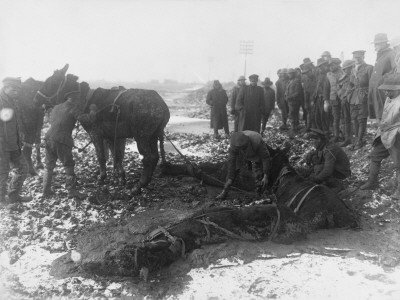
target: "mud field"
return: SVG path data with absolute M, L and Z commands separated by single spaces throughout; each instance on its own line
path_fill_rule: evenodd
M 142 211 L 177 209 L 188 211 L 215 204 L 215 196 L 220 192 L 219 188 L 204 186 L 196 179 L 182 176 L 172 177 L 160 177 L 158 169 L 151 183 L 140 196 L 131 197 L 130 190 L 139 179 L 140 161 L 134 141 L 129 140 L 124 162 L 128 182 L 126 186 L 119 186 L 117 180 L 112 177 L 112 164 L 108 165 L 108 180 L 105 186 L 99 187 L 96 183 L 98 172 L 94 149 L 91 145 L 82 154 L 75 149 L 76 168 L 80 191 L 89 195 L 83 202 L 68 198 L 65 188 L 65 175 L 59 164 L 54 181 L 57 195 L 44 201 L 41 197 L 42 169 L 39 176 L 27 178 L 23 192 L 33 195 L 34 200 L 11 211 L 0 210 L 0 299 L 400 299 L 400 210 L 399 203 L 389 199 L 394 187 L 391 181 L 394 176 L 391 160 L 384 161 L 380 178 L 380 188 L 374 192 L 358 190 L 359 185 L 367 179 L 369 146 L 354 152 L 346 150 L 351 159 L 353 176 L 346 182 L 347 188 L 342 194 L 344 201 L 358 213 L 361 228 L 351 229 L 322 230 L 308 234 L 307 239 L 287 245 L 268 242 L 246 242 L 233 240 L 225 243 L 205 245 L 170 266 L 149 275 L 147 281 L 134 277 L 86 277 L 76 276 L 58 279 L 49 275 L 50 264 L 59 257 L 74 250 L 74 237 L 85 228 L 113 219 L 117 222 Z M 186 92 L 162 94 L 171 110 L 171 119 L 167 129 L 167 135 L 192 162 L 222 162 L 227 158 L 228 140 L 215 141 L 212 136 L 206 109 L 200 100 L 204 92 Z M 276 111 L 269 124 L 265 140 L 273 147 L 282 145 L 287 139 L 286 134 L 277 130 L 279 117 Z M 304 155 L 310 148 L 310 143 L 301 137 L 291 142 L 291 163 L 295 165 L 300 163 Z M 253 204 L 256 199 L 232 192 L 227 199 L 216 204 L 227 207 L 239 207 Z M 167 158 L 170 162 L 185 163 L 166 140 Z M 77 148 L 87 144 L 88 136 L 81 128 L 74 133 Z M 368 138 L 371 142 L 375 129 L 374 124 L 369 124 Z

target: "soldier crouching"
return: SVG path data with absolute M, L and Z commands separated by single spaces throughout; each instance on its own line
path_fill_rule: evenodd
M 72 151 L 73 145 L 72 132 L 75 126 L 76 120 L 72 112 L 74 108 L 74 103 L 72 99 L 70 99 L 65 102 L 54 107 L 51 113 L 50 122 L 50 129 L 46 132 L 45 137 L 46 161 L 46 168 L 43 180 L 43 197 L 48 197 L 52 194 L 51 185 L 53 175 L 57 160 L 60 160 L 64 167 L 67 178 L 66 179 L 66 188 L 68 191 L 68 196 L 71 197 L 83 198 L 86 196 L 76 191 L 76 177 L 74 171 L 74 167 L 75 163 L 73 158 Z

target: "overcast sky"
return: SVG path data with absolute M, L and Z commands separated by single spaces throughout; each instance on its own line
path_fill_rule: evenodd
M 374 64 L 376 55 L 371 41 L 377 32 L 386 32 L 390 38 L 400 34 L 399 16 L 400 0 L 351 0 L 343 1 L 307 0 L 289 1 L 265 0 L 86 0 L 0 0 L 0 76 L 20 76 L 24 79 L 31 77 L 43 80 L 66 63 L 70 64 L 69 72 L 78 75 L 81 80 L 94 80 L 98 79 L 132 81 L 162 80 L 168 78 L 187 82 L 217 79 L 223 81 L 234 80 L 244 73 L 244 56 L 239 53 L 240 40 L 254 40 L 254 54 L 247 58 L 247 76 L 253 73 L 259 74 L 262 79 L 266 76 L 276 79 L 276 69 L 283 67 L 297 67 L 305 56 L 315 61 L 325 49 L 338 58 L 343 51 L 345 58 L 351 58 L 351 51 L 365 49 L 367 63 Z

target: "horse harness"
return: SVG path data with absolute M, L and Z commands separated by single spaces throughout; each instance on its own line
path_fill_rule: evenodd
M 302 197 L 293 211 L 296 213 L 299 211 L 302 205 L 309 194 L 316 188 L 321 186 L 317 184 L 310 187 L 306 187 L 302 189 L 298 192 L 287 202 L 286 201 L 286 205 L 289 209 L 301 193 L 305 191 L 304 195 Z M 275 182 L 272 188 L 277 189 L 280 184 L 282 179 L 287 175 L 293 172 L 286 166 L 281 169 L 281 170 L 278 177 Z

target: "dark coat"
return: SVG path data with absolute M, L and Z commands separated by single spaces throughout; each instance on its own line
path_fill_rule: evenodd
M 283 105 L 281 104 L 285 101 L 284 97 L 286 88 L 286 85 L 287 81 L 283 79 L 278 79 L 278 80 L 275 85 L 276 85 L 276 101 L 278 106 Z
M 395 51 L 389 48 L 387 48 L 382 50 L 377 53 L 377 59 L 369 82 L 368 101 L 369 118 L 373 119 L 377 118 L 380 119 L 382 115 L 385 98 L 383 91 L 377 88 L 383 83 L 383 77 L 384 75 L 392 72 L 395 67 Z
M 264 91 L 265 109 L 265 115 L 269 116 L 270 113 L 274 110 L 275 106 L 275 91 L 270 87 L 264 87 Z
M 253 86 L 249 85 L 240 90 L 236 103 L 235 109 L 240 112 L 239 119 L 239 123 L 238 130 L 241 131 L 249 130 L 253 131 L 260 132 L 261 128 L 261 117 L 265 111 L 264 92 L 262 87 L 258 86 Z
M 285 98 L 288 103 L 294 103 L 299 104 L 302 99 L 304 100 L 303 95 L 303 88 L 302 88 L 300 80 L 298 78 L 294 78 L 294 79 L 289 80 L 288 85 L 287 83 L 285 94 Z
M 354 68 L 351 75 L 350 80 L 354 86 L 355 90 L 350 100 L 350 104 L 366 104 L 368 101 L 368 91 L 370 79 L 373 72 L 373 66 L 364 63 L 359 66 L 357 70 Z
M 236 111 L 235 110 L 236 100 L 238 95 L 241 88 L 241 87 L 237 85 L 233 87 L 231 95 L 231 100 L 230 105 L 231 109 L 230 112 L 231 114 L 235 114 Z
M 216 129 L 222 129 L 225 123 L 227 123 L 227 113 L 226 106 L 228 102 L 228 98 L 227 94 L 225 90 L 221 88 L 222 89 L 213 89 L 207 94 L 206 103 L 211 106 L 211 114 L 210 127 Z

